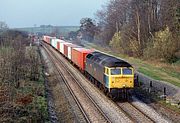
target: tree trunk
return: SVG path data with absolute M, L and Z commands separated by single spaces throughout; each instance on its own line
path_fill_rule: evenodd
M 142 46 L 141 41 L 140 32 L 141 34 L 140 26 L 141 28 L 140 21 L 140 16 L 139 11 L 137 5 L 136 8 L 136 17 L 137 31 L 137 38 L 139 47 L 138 45 L 139 52 L 138 55 L 142 54 L 141 53 L 141 44 Z

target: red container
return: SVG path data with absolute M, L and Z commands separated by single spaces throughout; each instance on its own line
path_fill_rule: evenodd
M 72 43 L 64 42 L 60 42 L 60 51 L 64 56 L 64 45 L 66 44 L 70 44 Z
M 77 65 L 80 69 L 84 71 L 85 67 L 85 65 L 86 55 L 94 51 L 90 49 L 80 48 L 73 48 L 72 51 L 72 59 L 73 63 Z
M 46 41 L 49 45 L 50 43 L 50 38 L 52 37 L 48 36 L 46 37 Z
M 43 39 L 43 41 L 47 43 L 48 43 L 48 37 L 50 36 L 45 36 L 44 34 Z
M 47 43 L 51 45 L 52 45 L 51 42 L 51 40 L 56 38 L 57 37 L 44 36 L 43 35 L 43 40 Z
M 46 36 L 43 36 L 42 39 L 45 43 L 46 41 Z
M 57 45 L 56 50 L 57 48 L 60 52 L 60 43 L 66 42 L 65 41 L 58 39 L 56 39 Z
M 60 50 L 60 42 L 57 42 L 57 49 Z
M 64 44 L 64 55 L 69 59 L 71 59 L 72 49 L 73 48 L 80 48 L 80 46 L 73 44 Z

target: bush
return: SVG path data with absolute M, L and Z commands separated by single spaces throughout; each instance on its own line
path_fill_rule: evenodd
M 48 110 L 46 99 L 47 98 L 39 96 L 36 98 L 37 108 L 39 112 L 39 114 L 43 115 L 42 116 L 42 120 L 43 119 L 47 120 L 48 119 L 48 115 L 47 108 Z
M 140 57 L 142 56 L 141 49 L 141 48 L 138 42 L 134 37 L 133 39 L 131 39 L 129 44 L 129 48 L 132 53 L 133 56 Z
M 116 50 L 122 52 L 120 53 L 124 53 L 123 44 L 123 42 L 121 36 L 121 32 L 116 32 L 113 37 L 111 41 L 109 42 L 109 46 Z
M 146 49 L 145 47 L 144 53 L 144 57 L 146 58 L 150 58 L 159 59 L 169 62 L 174 62 L 176 59 L 175 54 L 178 49 L 177 43 L 175 39 L 173 38 L 172 34 L 169 29 L 168 27 L 166 28 L 164 28 L 166 29 L 155 33 L 155 36 L 151 39 L 150 44 L 149 42 Z
M 109 47 L 110 45 L 113 49 L 114 48 L 118 49 L 120 46 L 121 41 L 120 32 L 116 32 L 113 37 L 111 41 L 109 43 Z

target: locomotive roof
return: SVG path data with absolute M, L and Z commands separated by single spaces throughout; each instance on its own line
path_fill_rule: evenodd
M 91 54 L 92 56 L 90 59 L 104 66 L 111 67 L 132 67 L 129 63 L 121 59 L 116 58 L 112 56 L 107 55 L 103 53 L 95 51 L 96 52 L 92 52 Z

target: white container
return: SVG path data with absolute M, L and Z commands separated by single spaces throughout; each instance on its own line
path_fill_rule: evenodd
M 75 48 L 80 48 L 82 46 L 74 45 L 69 45 L 68 48 L 68 57 L 71 61 L 72 55 L 71 57 L 72 51 L 72 49 Z
M 56 40 L 54 39 L 52 39 L 52 45 L 55 49 L 56 44 Z
M 64 44 L 71 44 L 73 43 L 64 42 L 62 43 L 60 43 L 60 51 L 63 55 L 64 53 Z
M 71 59 L 72 47 L 69 47 L 68 45 L 68 58 Z
M 57 48 L 59 52 L 60 50 L 60 44 L 65 42 L 65 41 L 58 39 L 57 40 Z

